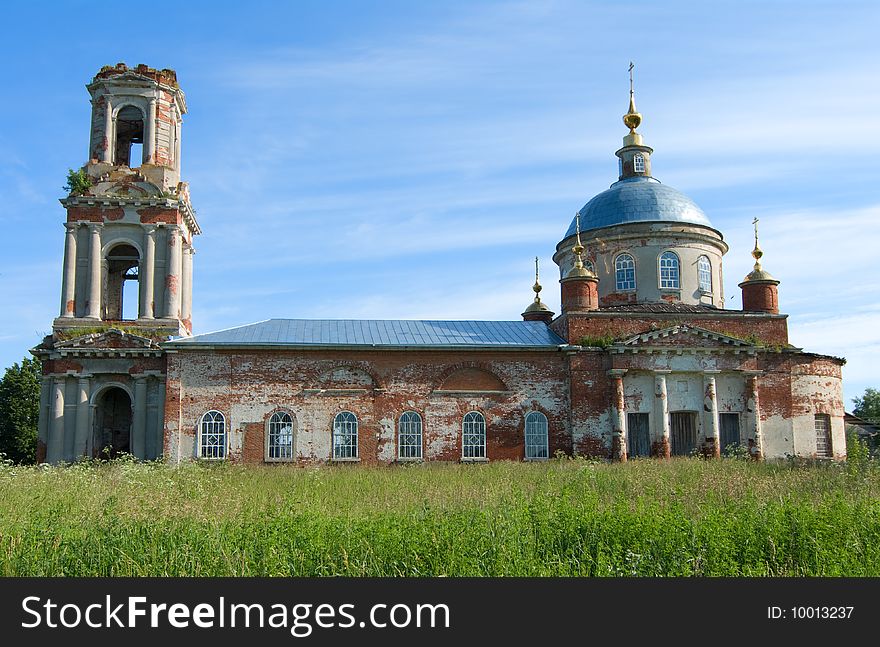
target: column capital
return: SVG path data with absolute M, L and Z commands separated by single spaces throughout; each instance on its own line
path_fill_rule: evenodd
M 91 221 L 87 223 L 87 224 L 89 228 L 92 232 L 93 233 L 100 230 L 104 225 L 104 223 L 102 222 L 91 222 Z
M 609 369 L 606 373 L 611 377 L 623 377 L 627 373 L 628 369 L 622 369 L 619 368 L 615 369 Z
M 712 369 L 702 370 L 703 375 L 707 377 L 714 377 L 722 372 L 721 370 Z
M 765 372 L 761 370 L 745 370 L 740 372 L 745 376 L 751 378 L 756 378 L 762 376 Z
M 147 235 L 154 235 L 157 229 L 158 225 L 156 224 L 148 224 L 144 225 L 144 230 Z
M 138 382 L 146 380 L 149 376 L 148 374 L 144 373 L 140 373 L 136 374 L 131 374 L 131 378 Z
M 94 377 L 94 374 L 88 373 L 81 373 L 76 375 L 77 378 L 82 381 L 84 380 L 88 380 Z
M 656 376 L 662 376 L 664 377 L 672 373 L 672 371 L 668 369 L 653 369 L 652 373 Z
M 67 222 L 63 223 L 63 227 L 64 226 L 68 233 L 72 233 L 80 226 L 81 222 L 79 221 L 74 221 L 72 222 Z

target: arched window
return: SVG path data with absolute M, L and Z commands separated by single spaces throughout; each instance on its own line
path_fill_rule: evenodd
M 405 460 L 422 459 L 422 420 L 419 414 L 415 412 L 408 411 L 401 415 L 398 425 L 398 458 Z
M 278 411 L 272 415 L 267 424 L 267 460 L 273 461 L 288 460 L 293 459 L 293 441 L 294 437 L 293 426 L 293 419 L 289 413 L 282 411 Z
M 584 261 L 584 265 L 586 269 L 595 274 L 595 267 L 594 262 L 588 259 L 585 259 Z
M 711 264 L 707 256 L 704 255 L 699 257 L 698 262 L 698 271 L 699 287 L 700 291 L 707 293 L 712 293 L 712 287 Z
M 616 291 L 630 291 L 636 289 L 635 265 L 634 259 L 629 253 L 623 253 L 618 256 L 615 261 Z
M 358 458 L 358 421 L 355 415 L 349 412 L 341 412 L 335 416 L 333 426 L 333 459 L 336 460 L 354 459 Z
M 645 160 L 642 154 L 637 153 L 633 159 L 633 166 L 634 172 L 639 173 L 645 173 Z
M 198 457 L 205 459 L 225 459 L 227 452 L 227 439 L 225 417 L 219 411 L 213 410 L 205 413 L 202 417 L 199 424 L 199 448 Z
M 668 251 L 662 253 L 659 257 L 659 277 L 661 289 L 680 289 L 679 270 L 679 258 L 674 252 Z
M 473 459 L 486 458 L 486 426 L 484 416 L 478 412 L 468 412 L 463 419 L 462 450 L 462 457 L 465 459 Z
M 548 424 L 547 417 L 541 412 L 531 412 L 526 416 L 525 423 L 525 457 L 527 460 L 532 459 L 543 459 L 549 457 L 548 428 Z

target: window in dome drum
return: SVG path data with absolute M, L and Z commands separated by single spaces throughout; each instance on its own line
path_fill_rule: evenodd
M 644 157 L 640 154 L 636 154 L 633 161 L 634 163 L 634 172 L 639 173 L 645 173 L 645 162 Z

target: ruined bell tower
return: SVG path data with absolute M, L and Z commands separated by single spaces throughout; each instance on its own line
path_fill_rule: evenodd
M 162 455 L 165 359 L 159 343 L 171 337 L 191 335 L 193 237 L 201 232 L 189 199 L 188 185 L 180 180 L 181 127 L 187 104 L 173 69 L 158 70 L 142 65 L 131 68 L 122 63 L 103 67 L 87 86 L 92 106 L 88 161 L 69 181 L 70 194 L 60 200 L 66 211 L 60 311 L 53 323 L 53 332 L 32 352 L 44 362 L 37 459 L 52 463 L 75 460 L 82 456 L 113 456 L 123 452 L 149 460 Z

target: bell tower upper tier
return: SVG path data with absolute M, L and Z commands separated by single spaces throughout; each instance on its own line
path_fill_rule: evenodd
M 104 66 L 87 87 L 92 97 L 91 131 L 88 164 L 90 175 L 105 173 L 111 167 L 139 168 L 149 180 L 164 190 L 176 187 L 180 179 L 180 146 L 182 117 L 186 112 L 185 96 L 178 85 L 175 71 L 168 69 L 157 70 L 144 65 L 128 68 L 123 62 L 113 66 Z
M 187 106 L 173 69 L 157 70 L 141 64 L 131 68 L 122 63 L 103 67 L 87 86 L 92 104 L 89 157 L 87 164 L 67 178 L 69 194 L 60 201 L 67 211 L 60 313 L 52 325 L 55 332 L 63 331 L 69 337 L 84 328 L 119 327 L 153 339 L 191 334 L 193 238 L 201 232 L 190 202 L 188 185 L 180 180 L 181 123 Z

